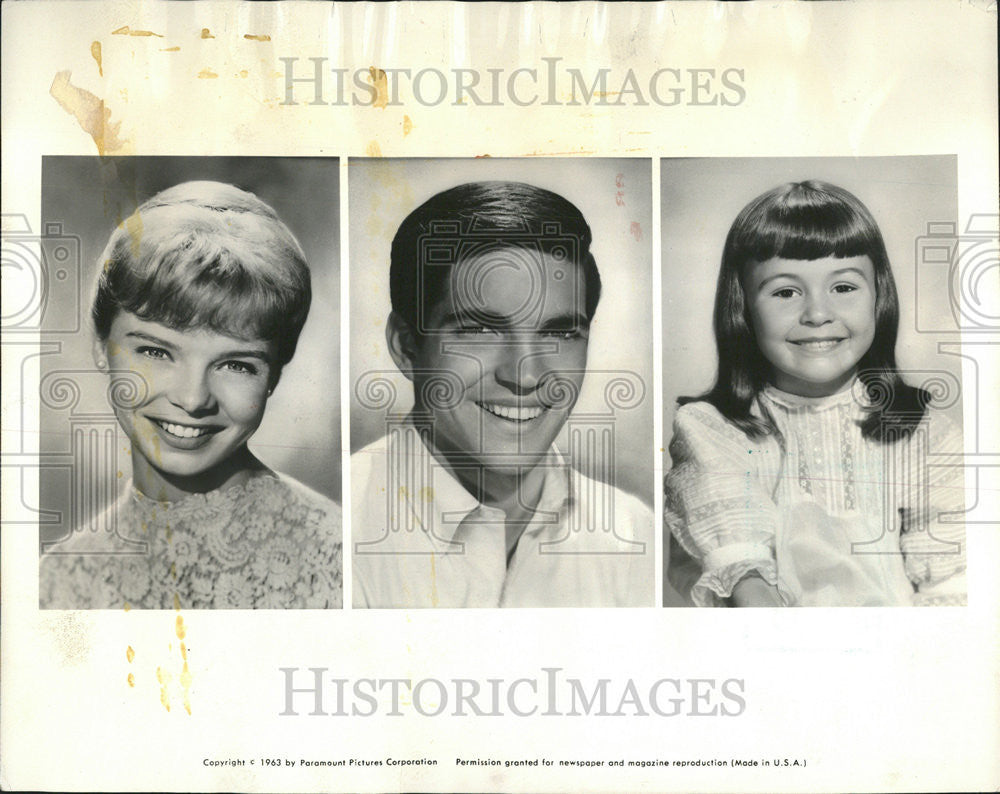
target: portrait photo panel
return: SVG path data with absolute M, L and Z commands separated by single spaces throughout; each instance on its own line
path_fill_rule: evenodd
M 353 159 L 349 160 L 352 510 L 356 606 L 537 606 L 646 605 L 653 588 L 653 538 L 645 533 L 653 514 L 652 373 L 651 162 L 644 159 L 482 159 Z M 486 578 L 502 590 L 443 584 L 439 593 L 395 597 L 380 584 L 365 584 L 366 562 L 411 555 L 416 569 L 438 556 L 463 582 L 472 568 L 456 563 L 466 553 L 462 533 L 473 508 L 486 510 L 475 543 L 495 529 L 506 538 L 506 571 L 501 536 L 488 558 L 501 561 Z M 431 470 L 407 478 L 383 462 L 399 443 L 430 452 Z M 391 550 L 393 539 L 423 537 L 400 529 L 411 518 L 438 547 Z M 567 560 L 603 557 L 613 558 L 610 574 L 597 563 L 573 571 Z M 529 574 L 518 566 L 524 558 L 547 561 Z M 507 499 L 506 520 L 488 514 Z M 567 582 L 545 592 L 540 577 Z M 388 477 L 393 504 L 381 492 Z M 410 575 L 382 570 L 380 578 Z M 568 538 L 591 538 L 578 548 Z M 422 441 L 409 437 L 415 427 Z
M 340 606 L 340 361 L 339 162 L 336 158 L 48 156 L 42 160 L 42 212 L 45 253 L 55 267 L 42 326 L 46 339 L 59 344 L 41 357 L 41 504 L 58 506 L 40 524 L 43 559 L 41 606 L 86 608 L 147 607 L 239 608 L 324 607 Z M 303 550 L 314 539 L 316 560 L 308 563 L 285 547 L 294 538 Z
M 729 606 L 861 606 L 962 605 L 966 604 L 962 389 L 957 300 L 947 251 L 954 250 L 957 225 L 957 169 L 955 156 L 665 159 L 661 161 L 663 380 L 665 495 L 667 605 Z

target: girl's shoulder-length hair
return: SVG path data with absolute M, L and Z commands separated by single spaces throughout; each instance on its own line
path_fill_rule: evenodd
M 753 411 L 758 396 L 768 383 L 769 365 L 757 345 L 742 282 L 749 265 L 776 257 L 801 260 L 867 256 L 873 264 L 876 292 L 874 341 L 857 366 L 869 408 L 861 426 L 864 437 L 883 441 L 909 435 L 921 420 L 931 399 L 928 391 L 905 384 L 896 365 L 895 352 L 899 320 L 899 300 L 883 237 L 870 211 L 856 196 L 841 187 L 817 180 L 783 184 L 753 199 L 737 216 L 727 235 L 717 285 L 713 322 L 719 363 L 716 383 L 710 391 L 698 397 L 681 397 L 679 404 L 704 399 L 752 439 L 778 432 L 767 412 Z
M 123 310 L 144 319 L 182 330 L 204 328 L 236 338 L 275 341 L 279 367 L 291 360 L 311 302 L 310 274 L 303 251 L 295 237 L 270 206 L 256 196 L 227 183 L 194 180 L 171 187 L 152 196 L 114 230 L 101 257 L 90 314 L 97 337 L 106 340 L 116 315 Z

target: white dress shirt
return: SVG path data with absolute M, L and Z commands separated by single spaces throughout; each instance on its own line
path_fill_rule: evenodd
M 554 447 L 540 465 L 546 469 L 540 499 L 508 562 L 503 510 L 481 504 L 429 450 L 409 421 L 352 456 L 353 606 L 358 608 L 491 607 L 600 607 L 653 605 L 653 513 L 638 498 L 572 470 Z

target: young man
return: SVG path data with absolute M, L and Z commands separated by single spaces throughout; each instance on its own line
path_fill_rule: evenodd
M 405 419 L 389 422 L 387 435 L 352 456 L 353 596 L 355 607 L 648 606 L 652 604 L 652 514 L 638 499 L 571 469 L 554 445 L 578 397 L 585 373 L 590 326 L 600 298 L 601 281 L 591 249 L 591 231 L 579 210 L 560 195 L 529 185 L 507 181 L 464 184 L 435 195 L 404 219 L 392 243 L 390 278 L 392 309 L 385 333 L 396 365 L 414 385 L 414 409 Z

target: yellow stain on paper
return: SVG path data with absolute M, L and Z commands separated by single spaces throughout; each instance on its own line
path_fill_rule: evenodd
M 160 34 L 146 30 L 134 30 L 126 25 L 112 31 L 112 35 L 124 35 L 136 37 L 164 37 Z
M 126 652 L 126 656 L 129 663 L 132 663 L 135 657 L 135 652 L 132 646 L 128 646 Z
M 209 28 L 201 28 L 200 39 L 213 39 L 216 37 L 211 33 Z
M 211 70 L 210 68 L 206 67 L 199 72 L 197 76 L 200 79 L 213 79 L 218 78 L 218 74 Z
M 383 156 L 379 145 L 377 141 L 371 140 L 366 147 L 366 152 L 367 156 L 372 157 L 381 157 Z
M 181 50 L 180 46 L 172 46 L 174 47 L 163 48 L 162 47 L 160 51 L 165 52 L 177 52 Z
M 186 635 L 186 631 L 183 618 L 181 615 L 178 615 L 176 619 L 176 624 L 175 629 L 176 635 L 179 640 L 183 640 Z
M 135 684 L 135 680 L 134 675 L 133 673 L 129 673 L 127 677 L 128 685 L 133 688 L 134 688 Z
M 403 133 L 404 137 L 409 135 L 413 128 L 413 123 L 408 115 L 404 115 L 403 124 Z
M 70 83 L 71 73 L 68 69 L 56 74 L 50 87 L 50 94 L 66 112 L 74 116 L 82 129 L 92 137 L 101 156 L 122 152 L 126 147 L 125 142 L 118 138 L 121 122 L 111 122 L 111 112 L 106 106 L 104 100 L 89 92 Z
M 102 54 L 102 47 L 100 41 L 95 40 L 91 44 L 90 50 L 93 58 L 97 64 L 99 69 L 99 75 L 103 77 Z
M 169 698 L 168 685 L 172 678 L 170 674 L 164 671 L 161 667 L 157 667 L 156 673 L 157 681 L 161 685 L 160 692 L 160 701 L 167 711 L 170 712 L 170 702 Z
M 267 42 L 271 41 L 271 36 L 264 34 L 259 35 L 251 34 L 244 34 L 244 39 L 249 40 L 263 42 Z
M 384 70 L 371 66 L 369 69 L 370 82 L 376 91 L 376 95 L 372 105 L 373 107 L 384 108 L 388 105 L 388 94 L 387 75 Z

